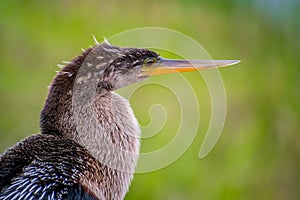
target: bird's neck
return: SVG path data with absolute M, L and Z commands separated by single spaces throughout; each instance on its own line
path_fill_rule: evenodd
M 140 135 L 140 128 L 132 110 L 127 100 L 113 92 L 111 92 L 104 95 L 98 96 L 93 102 L 78 106 L 73 107 L 73 117 L 76 124 L 76 135 L 72 134 L 77 141 L 82 145 L 85 146 L 96 159 L 110 168 L 122 171 L 133 173 L 138 158 L 140 143 L 139 139 Z
M 60 72 L 55 78 L 50 88 L 48 97 L 41 114 L 41 120 L 40 124 L 42 133 L 47 134 L 52 134 L 69 138 L 77 142 L 88 150 L 94 158 L 95 158 L 101 163 L 109 167 L 109 168 L 132 173 L 134 170 L 138 157 L 140 141 L 139 140 L 140 128 L 131 108 L 127 100 L 115 93 L 110 91 L 105 87 L 91 89 L 94 85 L 75 84 L 78 82 L 79 70 L 82 64 L 91 50 L 87 51 L 76 58 Z
M 89 48 L 80 55 L 75 58 L 68 64 L 57 73 L 50 86 L 48 95 L 40 116 L 40 125 L 42 133 L 46 133 L 60 135 L 67 134 L 75 130 L 70 121 L 71 112 L 72 108 L 72 99 L 75 80 L 79 70 L 82 64 L 86 58 L 92 50 L 92 48 Z

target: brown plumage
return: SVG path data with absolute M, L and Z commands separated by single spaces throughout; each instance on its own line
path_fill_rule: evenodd
M 86 50 L 70 62 L 56 75 L 50 87 L 48 96 L 41 114 L 40 122 L 41 134 L 30 136 L 9 149 L 0 158 L 0 200 L 9 199 L 97 199 L 114 200 L 123 199 L 131 182 L 138 157 L 140 145 L 140 128 L 127 100 L 112 91 L 144 79 L 152 75 L 170 73 L 176 71 L 189 71 L 196 70 L 195 66 L 199 68 L 208 68 L 233 64 L 233 61 L 219 61 L 217 65 L 207 61 L 199 61 L 167 60 L 160 57 L 154 52 L 147 49 L 117 47 L 104 42 Z
M 125 73 L 130 69 L 128 61 L 140 59 L 148 55 L 158 55 L 148 50 L 114 47 L 106 43 L 87 49 L 87 50 L 73 60 L 58 73 L 51 84 L 48 96 L 41 114 L 40 126 L 42 134 L 29 137 L 5 152 L 0 159 L 0 188 L 1 192 L 0 199 L 4 199 L 12 191 L 18 191 L 11 196 L 19 198 L 26 196 L 37 198 L 43 195 L 47 197 L 54 195 L 55 199 L 65 199 L 78 194 L 79 188 L 87 198 L 104 199 L 123 199 L 128 189 L 136 163 L 139 150 L 139 140 L 140 128 L 127 101 L 112 91 L 118 87 L 112 80 L 115 73 Z M 84 97 L 79 103 L 77 112 L 93 112 L 89 114 L 96 116 L 96 122 L 91 120 L 92 116 L 80 118 L 84 121 L 90 121 L 84 125 L 86 129 L 79 133 L 81 126 L 74 115 L 74 96 L 75 92 L 79 98 Z M 52 185 L 52 190 L 34 193 L 35 189 L 44 188 L 51 185 L 51 181 L 61 174 L 61 179 L 65 179 L 72 184 L 66 184 L 62 181 Z M 47 167 L 51 168 L 52 173 L 45 173 L 37 179 L 34 177 L 26 178 L 28 169 L 33 175 L 33 169 L 39 170 L 39 166 L 42 171 L 47 171 Z M 75 86 L 79 91 L 81 86 L 90 85 L 94 81 L 98 81 L 91 97 L 87 90 L 77 92 Z M 32 180 L 34 180 L 32 187 L 39 185 L 30 192 L 21 191 L 27 187 L 30 191 Z M 23 186 L 18 183 L 19 177 L 25 180 Z M 110 152 L 114 152 L 111 157 L 104 157 Z M 77 81 L 83 78 L 90 79 L 83 82 Z M 73 174 L 73 165 L 77 174 Z M 108 52 L 105 47 L 113 51 Z M 104 65 L 96 69 L 99 64 Z

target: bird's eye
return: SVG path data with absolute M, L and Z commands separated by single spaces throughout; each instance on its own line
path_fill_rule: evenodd
M 153 65 L 155 62 L 156 64 L 156 58 L 152 57 L 149 57 L 145 59 L 143 63 L 144 66 L 149 67 Z

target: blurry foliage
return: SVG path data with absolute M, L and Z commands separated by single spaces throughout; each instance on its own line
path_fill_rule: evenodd
M 201 126 L 195 141 L 186 153 L 177 162 L 166 168 L 152 173 L 136 175 L 126 199 L 296 199 L 300 199 L 300 91 L 300 56 L 300 26 L 299 1 L 240 1 L 236 0 L 224 1 L 219 0 L 199 2 L 195 0 L 183 1 L 133 1 L 129 3 L 124 1 L 47 1 L 12 0 L 0 2 L 0 132 L 1 136 L 0 147 L 1 152 L 21 139 L 31 134 L 39 132 L 39 114 L 47 93 L 47 87 L 55 73 L 57 63 L 70 59 L 79 53 L 81 47 L 88 47 L 92 42 L 91 35 L 108 36 L 131 28 L 147 26 L 158 26 L 174 29 L 189 35 L 202 44 L 214 59 L 241 59 L 242 63 L 237 66 L 221 70 L 227 92 L 227 120 L 221 137 L 213 151 L 204 160 L 199 160 L 197 156 L 203 137 Z M 147 121 L 147 113 L 138 112 L 142 104 L 132 105 L 142 120 Z M 209 105 L 209 98 L 206 98 L 202 106 Z M 195 86 L 198 91 L 205 86 Z M 193 79 L 192 73 L 185 75 Z M 156 99 L 162 97 L 160 92 Z M 156 95 L 152 89 L 151 94 Z

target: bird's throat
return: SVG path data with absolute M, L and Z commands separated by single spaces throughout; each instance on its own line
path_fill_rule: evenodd
M 140 141 L 139 142 L 140 132 L 139 125 L 127 100 L 113 92 L 107 93 L 109 94 L 98 96 L 92 104 L 87 103 L 77 108 L 73 108 L 74 114 L 74 120 L 76 124 L 76 138 L 79 143 L 87 148 L 98 161 L 113 169 L 133 173 L 135 168 L 139 153 Z M 108 154 L 112 156 L 107 157 Z

